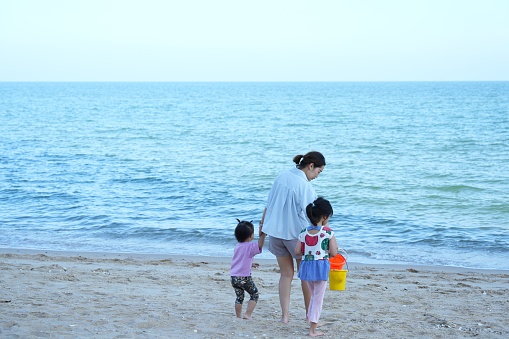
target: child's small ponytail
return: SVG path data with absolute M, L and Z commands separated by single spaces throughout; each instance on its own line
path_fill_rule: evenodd
M 314 202 L 307 205 L 306 208 L 306 213 L 309 219 L 314 226 L 316 226 L 322 217 L 329 217 L 333 215 L 333 210 L 331 205 L 328 200 L 327 200 L 322 197 L 318 197 Z

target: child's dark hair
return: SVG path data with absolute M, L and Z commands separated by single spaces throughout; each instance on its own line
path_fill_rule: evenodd
M 319 197 L 312 203 L 306 206 L 306 213 L 312 224 L 316 226 L 322 217 L 329 217 L 333 215 L 333 209 L 331 205 L 328 200 L 327 200 L 322 197 Z
M 247 221 L 242 221 L 238 219 L 237 218 L 238 223 L 235 229 L 235 236 L 238 242 L 244 242 L 249 239 L 254 232 L 254 225 L 252 224 L 252 220 L 251 222 Z

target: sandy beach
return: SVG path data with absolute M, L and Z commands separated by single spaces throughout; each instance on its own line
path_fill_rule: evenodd
M 229 258 L 198 257 L 189 258 L 159 255 L 98 253 L 83 253 L 0 249 L 0 338 L 252 338 L 306 338 L 308 333 L 299 280 L 294 278 L 291 303 L 292 317 L 288 326 L 279 322 L 280 312 L 278 296 L 278 269 L 275 260 L 255 260 L 260 266 L 253 270 L 253 276 L 260 292 L 260 299 L 251 320 L 237 319 L 234 314 L 234 294 L 229 277 Z M 346 291 L 327 290 L 321 320 L 326 324 L 322 328 L 326 338 L 509 338 L 509 271 L 476 270 L 444 267 L 369 265 L 350 263 Z

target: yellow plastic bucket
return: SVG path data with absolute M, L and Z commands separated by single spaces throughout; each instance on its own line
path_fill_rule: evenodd
M 346 282 L 348 270 L 337 270 L 333 269 L 329 271 L 329 276 L 330 290 L 345 290 L 346 288 Z

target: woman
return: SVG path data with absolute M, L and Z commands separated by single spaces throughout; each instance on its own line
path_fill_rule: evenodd
M 296 155 L 293 160 L 297 167 L 281 173 L 276 179 L 270 191 L 260 223 L 260 232 L 266 233 L 269 237 L 268 250 L 276 256 L 280 270 L 279 291 L 279 296 L 282 312 L 281 322 L 288 323 L 289 319 L 289 312 L 291 285 L 295 271 L 294 258 L 298 271 L 302 256 L 295 254 L 295 249 L 300 231 L 310 225 L 306 213 L 306 206 L 314 201 L 317 197 L 316 193 L 310 182 L 322 172 L 326 163 L 324 156 L 319 152 L 313 151 L 303 155 Z M 304 295 L 305 309 L 308 310 L 310 295 L 308 286 L 305 282 L 301 281 L 302 290 Z

